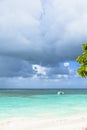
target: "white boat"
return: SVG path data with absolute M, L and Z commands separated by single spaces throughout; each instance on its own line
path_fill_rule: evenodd
M 65 93 L 62 91 L 58 91 L 57 94 L 59 95 L 63 95 Z

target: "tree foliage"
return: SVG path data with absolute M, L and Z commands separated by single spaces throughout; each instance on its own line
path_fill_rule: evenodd
M 78 56 L 76 60 L 80 65 L 80 67 L 77 71 L 80 76 L 85 77 L 87 76 L 87 43 L 84 43 L 82 46 L 82 48 L 83 52 L 81 56 Z

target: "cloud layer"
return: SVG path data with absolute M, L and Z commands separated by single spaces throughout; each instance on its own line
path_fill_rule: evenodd
M 80 52 L 81 51 L 81 47 L 80 45 L 87 40 L 86 33 L 87 35 L 87 29 L 86 25 L 87 21 L 87 17 L 86 0 L 76 1 L 70 1 L 66 0 L 65 2 L 62 0 L 53 0 L 55 1 L 50 0 L 44 1 L 36 0 L 25 0 L 19 1 L 15 0 L 14 2 L 10 0 L 6 1 L 6 0 L 2 1 L 0 1 L 0 53 L 4 55 L 9 55 L 31 61 L 32 62 L 36 64 L 42 63 L 43 64 L 54 64 L 61 61 L 70 60 L 74 60 Z
M 6 56 L 0 56 L 0 77 L 18 77 L 22 76 L 23 77 L 31 77 L 33 73 L 32 70 L 32 66 L 33 65 L 29 64 L 29 62 L 15 58 L 10 57 Z
M 72 1 L 67 0 L 63 1 L 64 0 L 23 0 L 19 1 L 17 0 L 13 1 L 9 0 L 8 1 L 4 0 L 0 2 L 0 77 L 30 77 L 35 78 L 39 77 L 51 79 L 61 78 L 61 74 L 62 75 L 66 77 L 71 74 L 75 75 L 75 71 L 70 69 L 69 61 L 75 61 L 76 57 L 80 54 L 81 54 L 81 45 L 82 43 L 87 41 L 87 25 L 86 27 L 87 19 L 87 1 L 85 0 L 70 0 Z M 36 68 L 32 68 L 36 66 Z

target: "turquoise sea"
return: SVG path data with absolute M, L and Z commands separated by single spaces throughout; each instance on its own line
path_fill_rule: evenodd
M 30 90 L 0 90 L 0 120 L 7 119 L 5 118 L 18 117 L 30 117 L 55 116 L 61 116 L 81 114 L 87 114 L 87 89 L 62 89 L 62 90 L 64 93 L 64 95 L 58 95 L 57 92 L 61 90 L 59 89 L 42 89 L 44 90 L 36 89 Z

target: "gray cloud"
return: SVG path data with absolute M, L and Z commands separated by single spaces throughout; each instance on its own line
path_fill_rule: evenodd
M 36 69 L 37 70 L 33 69 L 32 63 L 31 65 L 28 61 L 19 59 L 20 58 L 16 58 L 5 56 L 0 56 L 0 77 L 34 77 L 32 76 L 37 75 L 39 79 L 40 78 L 46 78 L 46 77 L 50 78 L 54 77 L 55 79 L 57 75 L 60 74 L 69 74 L 69 70 L 67 66 L 66 68 L 63 63 L 59 64 L 58 64 L 55 66 L 48 66 L 44 67 L 40 65 L 36 65 Z
M 69 1 L 69 0 L 62 1 L 64 0 L 23 0 L 19 1 L 17 0 L 13 1 L 9 0 L 8 1 L 4 0 L 0 2 L 0 56 L 0 77 L 32 77 L 38 73 L 32 70 L 32 65 L 35 64 L 40 65 L 46 67 L 46 76 L 51 78 L 56 78 L 58 74 L 62 75 L 67 74 L 65 75 L 69 75 L 69 68 L 63 66 L 63 62 L 68 61 L 74 61 L 76 57 L 80 54 L 81 54 L 81 45 L 82 43 L 87 41 L 87 25 L 86 27 L 87 19 L 87 10 L 86 5 L 87 1 L 85 0 L 76 0 L 78 1 L 73 0 Z M 39 77 L 43 76 L 39 72 Z
M 49 67 L 48 67 L 46 72 L 48 77 L 50 78 L 57 79 L 58 77 L 58 75 L 69 75 L 69 68 L 64 66 L 64 64 L 60 63 L 62 64 L 55 65 L 57 66 Z
M 69 60 L 75 60 L 76 56 L 81 53 L 81 44 L 87 40 L 86 33 L 87 35 L 87 26 L 86 28 L 87 17 L 86 0 L 76 1 L 70 1 L 66 0 L 65 2 L 62 0 L 53 0 L 55 1 L 50 0 L 44 1 L 36 0 L 23 0 L 20 2 L 16 0 L 13 2 L 10 0 L 8 0 L 8 2 L 5 0 L 4 1 L 0 1 L 0 54 L 5 55 L 7 55 L 21 58 L 25 60 L 28 60 L 33 63 L 37 64 L 42 63 L 43 65 L 54 64 L 62 61 Z
M 1 57 L 3 56 L 0 56 L 0 77 L 31 77 L 33 74 L 32 70 L 32 66 L 29 62 L 15 58 L 5 56 Z
M 73 78 L 69 80 L 65 79 L 66 80 L 62 79 L 56 79 L 58 80 L 52 79 L 47 80 L 45 79 L 33 79 L 35 80 L 28 78 L 19 78 L 15 77 L 17 78 L 0 78 L 0 88 L 4 88 L 2 89 L 9 88 L 53 88 L 51 89 L 56 88 L 87 88 L 87 79 L 83 79 L 81 78 L 79 79 Z

